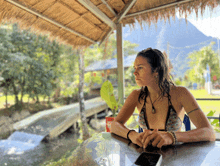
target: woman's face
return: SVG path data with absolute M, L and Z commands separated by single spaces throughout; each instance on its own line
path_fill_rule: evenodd
M 141 56 L 137 56 L 134 62 L 134 68 L 135 70 L 134 74 L 135 76 L 135 80 L 138 86 L 142 87 L 143 86 L 150 86 L 155 84 L 156 83 L 155 78 L 156 74 L 157 75 L 159 74 L 155 72 L 153 73 L 152 73 L 150 64 L 148 63 L 147 59 Z

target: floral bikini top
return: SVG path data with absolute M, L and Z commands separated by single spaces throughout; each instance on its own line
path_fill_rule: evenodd
M 158 129 L 161 131 L 177 131 L 181 128 L 182 124 L 182 122 L 180 118 L 178 116 L 173 106 L 172 105 L 170 98 L 170 95 L 168 95 L 168 106 L 169 104 L 166 120 L 165 125 L 165 129 Z M 146 115 L 146 109 L 145 105 L 146 101 L 146 97 L 145 96 L 145 101 L 143 106 L 139 115 L 139 124 L 142 129 L 148 129 L 152 130 L 154 129 L 150 129 L 149 126 Z

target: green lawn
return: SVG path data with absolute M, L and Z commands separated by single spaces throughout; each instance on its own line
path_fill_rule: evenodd
M 0 108 L 4 108 L 5 100 L 6 102 L 6 98 L 1 92 L 0 97 Z M 15 99 L 14 95 L 8 95 L 7 98 L 7 102 L 11 104 L 12 105 L 14 105 L 15 101 Z M 28 102 L 28 95 L 24 95 L 23 100 L 23 102 Z M 39 100 L 42 101 L 43 101 L 43 97 L 39 97 Z M 20 97 L 22 96 L 18 95 L 19 101 L 20 99 Z M 30 103 L 32 100 L 33 99 L 30 99 Z
M 198 103 L 205 114 L 206 114 L 211 110 L 216 111 L 215 116 L 218 116 L 220 113 L 220 100 L 218 101 L 217 99 L 216 101 L 212 100 L 197 100 Z M 213 95 L 209 95 L 206 90 L 202 89 L 203 90 L 190 90 L 190 91 L 196 99 L 197 98 L 220 98 L 220 96 Z

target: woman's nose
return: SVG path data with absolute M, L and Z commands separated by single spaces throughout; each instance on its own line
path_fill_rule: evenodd
M 137 75 L 137 71 L 135 70 L 133 74 L 136 75 Z

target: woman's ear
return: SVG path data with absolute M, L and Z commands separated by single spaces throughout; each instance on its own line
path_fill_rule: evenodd
M 159 71 L 158 73 L 159 69 L 157 67 L 154 71 L 154 76 L 157 77 L 155 76 L 159 77 Z
M 155 72 L 153 74 L 156 79 L 159 75 L 156 69 Z

